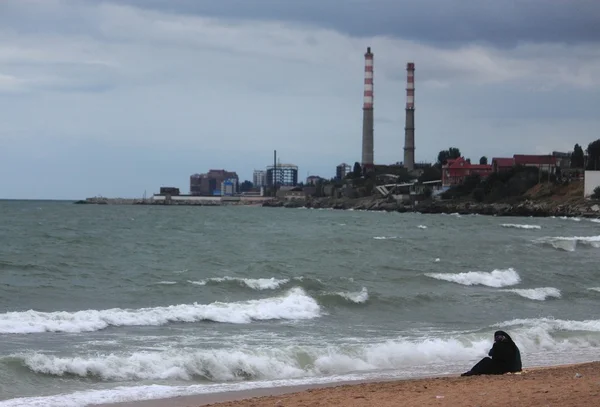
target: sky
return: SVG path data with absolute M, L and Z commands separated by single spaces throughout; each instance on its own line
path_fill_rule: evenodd
M 600 2 L 596 0 L 410 0 L 78 0 L 1 0 L 0 5 L 0 199 L 78 199 L 92 196 L 137 197 L 158 192 L 160 186 L 174 186 L 189 192 L 189 175 L 219 168 L 237 172 L 241 180 L 252 179 L 253 170 L 271 165 L 275 149 L 281 162 L 297 164 L 301 180 L 308 175 L 334 177 L 336 164 L 358 162 L 361 156 L 364 53 L 369 45 L 374 53 L 375 163 L 390 164 L 403 160 L 406 62 L 415 62 L 416 162 L 434 162 L 440 150 L 458 146 L 466 158 L 511 156 L 516 153 L 545 154 L 555 151 L 571 151 L 576 142 L 584 146 L 600 137 Z

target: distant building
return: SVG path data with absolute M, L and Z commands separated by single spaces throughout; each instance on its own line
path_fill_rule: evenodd
M 567 169 L 570 165 L 570 154 L 568 158 L 558 155 L 520 155 L 516 154 L 511 158 L 492 158 L 492 167 L 494 172 L 502 172 L 507 171 L 516 166 L 536 167 L 543 171 L 554 173 L 557 167 L 562 167 L 563 164 Z
M 558 152 L 554 151 L 551 155 L 557 159 L 557 165 L 562 169 L 567 169 L 571 167 L 571 157 L 572 153 L 570 152 Z
M 165 195 L 178 196 L 180 195 L 180 191 L 179 188 L 171 187 L 160 187 L 160 190 L 159 195 Z
M 352 167 L 348 164 L 344 163 L 342 163 L 337 166 L 336 167 L 336 180 L 342 180 L 352 171 Z
M 190 194 L 198 196 L 208 196 L 221 195 L 221 187 L 224 180 L 231 179 L 235 179 L 239 184 L 239 178 L 236 173 L 224 170 L 217 170 L 211 169 L 207 174 L 193 174 L 190 178 Z
M 266 178 L 266 171 L 264 170 L 254 170 L 253 177 L 253 186 L 257 188 L 263 187 L 267 185 Z
M 445 186 L 461 185 L 468 176 L 478 174 L 484 179 L 492 173 L 492 165 L 488 165 L 472 164 L 463 157 L 460 157 L 456 159 L 448 159 L 446 163 L 442 167 L 442 185 Z
M 234 178 L 230 178 L 225 180 L 221 183 L 220 195 L 225 196 L 232 196 L 237 194 L 238 190 L 238 180 Z
M 319 181 L 323 180 L 323 178 L 319 176 L 308 176 L 306 180 L 306 185 L 316 185 Z
M 274 184 L 276 187 L 287 186 L 296 186 L 298 182 L 298 166 L 291 164 L 278 164 L 275 166 L 268 166 L 266 172 L 266 176 L 267 186 L 272 187 Z

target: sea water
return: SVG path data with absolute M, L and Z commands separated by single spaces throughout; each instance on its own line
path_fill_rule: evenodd
M 495 329 L 507 330 L 519 345 L 525 367 L 596 360 L 600 346 L 600 222 L 576 218 L 522 218 L 246 207 L 194 207 L 75 205 L 69 202 L 0 201 L 0 406 L 82 406 L 100 403 L 149 399 L 267 387 L 361 379 L 400 378 L 463 372 L 489 351 Z

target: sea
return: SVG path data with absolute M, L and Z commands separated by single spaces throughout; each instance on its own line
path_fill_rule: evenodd
M 600 220 L 577 218 L 529 218 L 273 208 L 230 206 L 221 207 L 84 205 L 56 201 L 0 201 L 0 407 L 42 406 L 79 407 L 97 404 L 276 387 L 356 380 L 397 379 L 465 372 L 491 349 L 494 330 L 506 330 L 520 347 L 524 368 L 598 360 L 600 346 Z

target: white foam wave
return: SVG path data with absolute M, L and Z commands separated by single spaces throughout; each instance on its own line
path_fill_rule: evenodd
M 588 288 L 588 290 L 590 290 L 600 292 L 600 287 L 591 287 L 593 288 Z
M 533 300 L 543 301 L 550 297 L 557 298 L 561 298 L 561 293 L 559 289 L 552 287 L 541 287 L 543 288 L 525 289 L 510 289 L 505 291 L 507 291 L 515 293 L 525 298 Z
M 573 217 L 563 216 L 559 217 L 554 216 L 550 217 L 554 219 L 569 220 L 577 222 L 580 222 L 581 220 L 581 218 L 577 217 Z
M 361 291 L 359 292 L 338 292 L 334 295 L 338 295 L 352 302 L 357 303 L 365 303 L 369 298 L 368 291 L 366 287 L 363 287 Z
M 474 285 L 481 285 L 498 288 L 518 284 L 521 280 L 519 274 L 512 268 L 504 270 L 494 270 L 491 272 L 484 272 L 476 271 L 457 273 L 425 273 L 426 276 L 436 279 L 460 284 L 469 286 Z
M 173 285 L 177 284 L 177 282 L 171 281 L 160 281 L 154 284 L 161 285 Z
M 537 225 L 521 224 L 502 224 L 501 226 L 505 228 L 509 228 L 526 229 L 541 229 L 541 226 Z
M 376 236 L 372 238 L 378 240 L 383 240 L 396 239 L 399 237 L 397 236 Z
M 576 236 L 572 237 L 545 237 L 538 239 L 534 240 L 534 243 L 538 243 L 545 244 L 549 245 L 556 249 L 560 250 L 569 251 L 571 252 L 576 250 L 578 244 L 586 245 L 595 248 L 600 248 L 600 236 Z
M 418 225 L 418 228 L 421 229 L 427 229 L 427 226 L 423 225 Z
M 589 218 L 588 220 L 593 223 L 600 223 L 600 219 L 596 218 Z
M 212 393 L 266 387 L 273 387 L 380 377 L 387 371 L 393 376 L 439 372 L 439 366 L 467 367 L 486 354 L 491 345 L 491 333 L 497 328 L 507 330 L 531 363 L 540 361 L 539 357 L 547 357 L 547 363 L 556 363 L 558 355 L 586 348 L 595 354 L 600 347 L 600 320 L 575 321 L 542 318 L 538 319 L 519 319 L 495 324 L 486 333 L 455 333 L 453 337 L 437 338 L 416 338 L 412 340 L 399 339 L 367 344 L 356 342 L 326 346 L 290 346 L 279 348 L 259 348 L 199 350 L 178 349 L 160 353 L 138 352 L 130 354 L 63 357 L 42 354 L 10 355 L 22 359 L 25 366 L 35 372 L 54 376 L 73 375 L 86 378 L 93 377 L 105 380 L 159 380 L 163 378 L 194 381 L 195 375 L 229 382 L 211 385 L 165 386 L 158 385 L 127 387 L 122 386 L 108 390 L 87 391 L 46 397 L 32 397 L 0 401 L 0 407 L 59 407 L 81 407 L 94 404 L 156 399 L 186 395 Z M 249 376 L 265 380 L 238 380 Z M 570 335 L 564 331 L 577 331 Z
M 249 323 L 255 320 L 264 320 L 285 319 L 290 320 L 311 319 L 320 316 L 320 308 L 316 301 L 305 293 L 301 288 L 295 287 L 283 295 L 277 297 L 239 302 L 227 303 L 216 302 L 211 304 L 185 304 L 151 308 L 129 309 L 86 310 L 74 312 L 59 311 L 55 312 L 40 312 L 32 310 L 21 312 L 11 312 L 0 314 L 0 333 L 74 332 L 86 332 L 99 330 L 112 326 L 163 325 L 170 322 L 196 322 L 206 320 L 227 323 Z
M 204 286 L 210 283 L 235 282 L 241 285 L 257 290 L 276 289 L 283 285 L 288 283 L 291 280 L 287 279 L 264 278 L 256 279 L 249 279 L 225 276 L 225 277 L 210 278 L 205 280 L 195 281 L 188 280 L 188 283 Z

